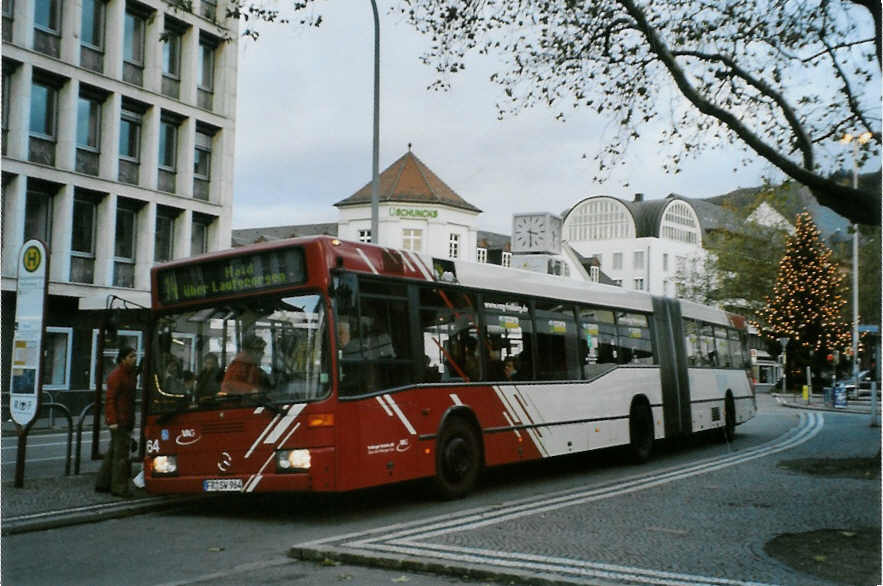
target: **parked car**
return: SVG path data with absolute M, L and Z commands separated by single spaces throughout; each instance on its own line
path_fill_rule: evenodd
M 856 388 L 855 379 L 851 377 L 843 379 L 842 382 L 846 389 L 848 399 L 856 399 L 865 396 L 869 397 L 871 387 L 873 380 L 873 372 L 869 370 L 865 370 L 858 373 L 858 391 Z M 881 388 L 880 381 L 876 381 L 876 386 L 878 397 L 881 393 Z

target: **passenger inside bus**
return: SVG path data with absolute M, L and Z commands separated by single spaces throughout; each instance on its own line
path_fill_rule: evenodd
M 265 373 L 260 368 L 261 359 L 264 353 L 265 343 L 258 335 L 250 334 L 245 337 L 242 347 L 242 351 L 236 355 L 228 367 L 224 376 L 219 395 L 239 395 L 257 392 L 262 389 L 266 390 L 268 383 Z
M 217 394 L 220 390 L 221 382 L 223 378 L 223 373 L 220 368 L 218 359 L 216 354 L 212 353 L 208 353 L 204 358 L 202 368 L 197 376 L 196 391 L 196 395 L 199 400 L 210 398 Z

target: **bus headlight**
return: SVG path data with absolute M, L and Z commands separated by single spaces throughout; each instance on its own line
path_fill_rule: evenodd
M 299 472 L 309 470 L 311 466 L 311 457 L 309 449 L 294 449 L 292 450 L 279 450 L 276 454 L 277 472 Z
M 154 457 L 151 464 L 152 474 L 155 476 L 165 476 L 177 474 L 177 458 L 173 455 L 160 455 Z

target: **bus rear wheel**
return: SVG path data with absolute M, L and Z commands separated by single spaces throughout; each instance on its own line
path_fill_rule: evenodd
M 448 499 L 460 498 L 470 492 L 476 486 L 481 468 L 481 452 L 479 440 L 475 427 L 461 418 L 457 417 L 446 422 L 438 438 L 436 457 L 436 474 L 434 482 L 435 491 L 441 498 Z
M 645 463 L 651 456 L 655 437 L 654 432 L 652 413 L 648 405 L 641 403 L 634 403 L 630 411 L 629 421 L 630 441 L 629 446 L 632 458 L 635 463 Z

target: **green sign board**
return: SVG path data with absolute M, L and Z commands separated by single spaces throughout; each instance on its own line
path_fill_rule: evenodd
M 411 218 L 436 218 L 438 215 L 438 211 L 433 209 L 411 208 L 389 208 L 389 216 Z
M 159 270 L 157 275 L 158 299 L 164 305 L 235 295 L 303 283 L 306 279 L 304 253 L 300 247 L 241 255 L 220 259 L 201 262 Z

